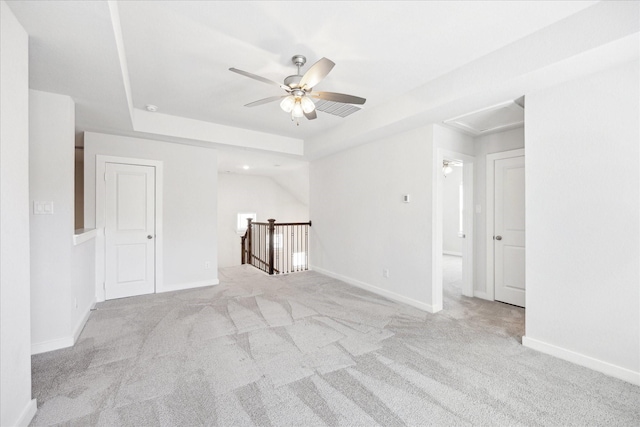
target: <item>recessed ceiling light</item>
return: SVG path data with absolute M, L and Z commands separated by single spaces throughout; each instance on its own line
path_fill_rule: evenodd
M 241 167 L 245 170 L 248 170 L 250 167 L 247 165 L 245 165 Z
M 155 105 L 149 104 L 148 103 L 145 107 L 147 111 L 152 112 L 156 112 L 158 109 L 159 108 Z

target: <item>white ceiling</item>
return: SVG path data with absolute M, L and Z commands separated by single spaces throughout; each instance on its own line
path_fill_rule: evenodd
M 303 54 L 309 60 L 303 71 L 323 56 L 333 60 L 337 65 L 317 89 L 352 94 L 368 98 L 364 108 L 375 107 L 438 76 L 501 47 L 584 7 L 580 2 L 553 2 L 545 7 L 529 2 L 518 4 L 511 2 L 298 2 L 294 8 L 290 2 L 263 2 L 123 2 L 119 4 L 123 35 L 135 106 L 141 108 L 148 103 L 158 105 L 164 113 L 304 139 L 348 119 L 320 113 L 318 119 L 295 126 L 276 103 L 250 108 L 243 106 L 255 100 L 284 93 L 275 87 L 229 72 L 228 67 L 236 67 L 280 82 L 297 70 L 290 61 L 293 54 Z
M 333 152 L 342 148 L 338 141 L 356 134 L 367 135 L 383 113 L 389 120 L 388 128 L 400 129 L 407 120 L 393 117 L 399 103 L 426 111 L 434 101 L 427 96 L 411 99 L 413 93 L 422 93 L 435 81 L 568 17 L 596 3 L 592 1 L 410 1 L 277 2 L 203 1 L 127 1 L 117 2 L 64 1 L 11 1 L 7 2 L 30 35 L 30 86 L 35 89 L 70 95 L 76 103 L 78 131 L 90 130 L 142 136 L 154 133 L 156 138 L 218 147 L 227 143 L 223 138 L 194 137 L 195 133 L 150 131 L 136 126 L 134 109 L 143 109 L 146 104 L 158 105 L 159 113 L 192 120 L 190 125 L 217 124 L 215 129 L 242 128 L 260 133 L 247 134 L 246 139 L 284 138 L 291 142 L 334 140 Z M 228 71 L 231 66 L 280 82 L 296 70 L 289 58 L 302 53 L 309 60 L 303 71 L 323 56 L 337 63 L 327 78 L 316 89 L 350 94 L 368 98 L 362 110 L 344 119 L 319 112 L 317 120 L 294 124 L 275 102 L 248 109 L 243 104 L 262 98 L 281 94 L 280 89 Z M 441 111 L 453 117 L 488 105 L 458 105 Z M 271 158 L 265 163 L 294 166 L 305 158 L 287 156 L 281 164 Z M 241 150 L 245 157 L 256 150 Z M 233 150 L 220 150 L 224 158 Z

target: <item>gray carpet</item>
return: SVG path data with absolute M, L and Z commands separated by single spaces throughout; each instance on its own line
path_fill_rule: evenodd
M 311 271 L 271 278 L 248 266 L 220 270 L 220 286 L 108 301 L 93 312 L 75 347 L 33 356 L 33 393 L 39 409 L 31 425 L 172 426 L 300 426 L 551 425 L 640 426 L 640 388 L 522 347 L 519 340 L 524 331 L 524 311 L 517 307 L 460 296 L 459 268 L 454 257 L 445 257 L 445 311 L 434 316 L 386 299 Z

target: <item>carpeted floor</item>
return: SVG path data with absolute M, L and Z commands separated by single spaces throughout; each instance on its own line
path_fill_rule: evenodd
M 98 304 L 74 348 L 33 356 L 33 393 L 40 407 L 31 425 L 172 426 L 307 426 L 544 425 L 640 426 L 640 388 L 522 347 L 520 341 L 524 331 L 524 309 L 460 296 L 459 269 L 455 257 L 445 257 L 445 311 L 433 315 L 385 299 L 312 271 L 271 278 L 248 266 L 220 270 L 220 286 L 116 300 Z

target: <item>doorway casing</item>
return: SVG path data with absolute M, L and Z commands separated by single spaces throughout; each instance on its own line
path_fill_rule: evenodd
M 495 301 L 495 279 L 494 264 L 495 260 L 494 253 L 494 230 L 495 226 L 494 222 L 495 170 L 495 161 L 501 159 L 523 156 L 525 155 L 525 149 L 517 149 L 496 153 L 488 154 L 486 160 L 486 255 L 486 289 L 485 293 L 477 296 L 484 299 Z
M 163 291 L 163 230 L 162 226 L 163 210 L 163 161 L 121 157 L 114 156 L 96 155 L 96 215 L 95 224 L 97 232 L 96 241 L 96 302 L 105 301 L 105 283 L 106 253 L 104 232 L 106 224 L 106 185 L 105 176 L 107 163 L 113 163 L 133 165 L 150 166 L 155 168 L 155 225 L 156 229 L 155 266 L 155 293 Z

